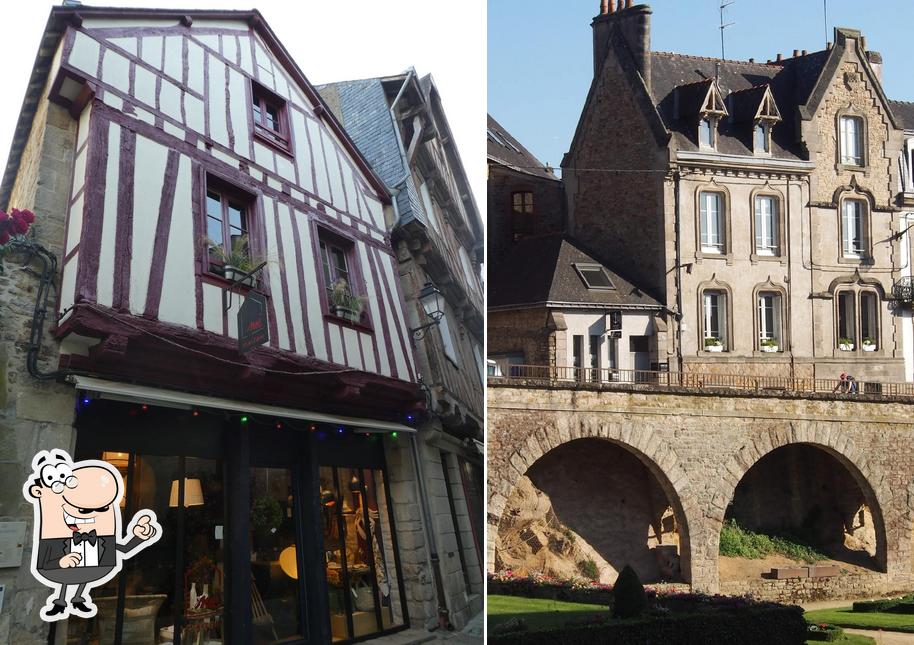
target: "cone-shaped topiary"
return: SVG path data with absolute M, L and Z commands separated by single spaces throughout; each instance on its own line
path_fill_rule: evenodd
M 613 600 L 612 615 L 616 618 L 628 618 L 640 615 L 647 608 L 647 601 L 643 586 L 637 574 L 630 566 L 626 565 L 618 577 L 613 587 Z

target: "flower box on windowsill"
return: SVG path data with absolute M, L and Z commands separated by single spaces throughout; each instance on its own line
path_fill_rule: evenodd
M 765 353 L 775 353 L 779 351 L 779 345 L 761 345 L 759 350 Z
M 361 313 L 345 307 L 331 305 L 330 310 L 332 314 L 349 322 L 356 324 L 360 324 Z
M 862 346 L 863 351 L 868 352 L 873 352 L 877 350 L 877 345 L 875 344 L 870 344 L 864 343 Z
M 246 275 L 247 272 L 244 271 L 231 265 L 226 264 L 224 267 L 224 276 L 229 282 L 242 284 L 253 287 L 255 279 L 254 275 Z
M 719 353 L 723 352 L 723 345 L 706 345 L 705 347 L 705 351 L 715 353 Z
M 842 351 L 853 351 L 855 347 L 856 346 L 852 343 L 840 343 L 838 348 Z

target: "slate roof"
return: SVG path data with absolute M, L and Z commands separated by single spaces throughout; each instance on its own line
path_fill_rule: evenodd
M 907 130 L 914 130 L 914 102 L 898 101 L 890 100 L 891 108 L 893 112 L 900 122 L 903 127 Z
M 663 305 L 606 264 L 598 260 L 578 242 L 563 233 L 523 239 L 512 244 L 504 255 L 494 264 L 489 265 L 487 284 L 487 303 L 489 308 L 506 308 L 517 306 L 552 303 L 591 304 L 597 307 L 632 306 L 661 309 Z M 574 267 L 574 263 L 596 264 L 604 267 L 615 288 L 610 290 L 588 289 Z
M 664 124 L 672 133 L 679 148 L 686 150 L 698 150 L 695 110 L 676 110 L 676 91 L 684 92 L 679 99 L 687 98 L 686 105 L 694 101 L 693 95 L 707 89 L 707 83 L 719 75 L 719 86 L 725 102 L 730 110 L 730 93 L 739 92 L 739 102 L 758 95 L 759 101 L 765 85 L 769 85 L 781 115 L 794 115 L 796 107 L 807 101 L 828 56 L 828 51 L 821 51 L 768 64 L 726 60 L 664 52 L 651 52 L 651 81 L 653 98 Z M 752 155 L 751 129 L 739 114 L 730 114 L 734 118 L 724 117 L 719 123 L 717 151 L 725 154 Z M 787 116 L 772 129 L 772 157 L 803 159 L 803 153 L 796 143 L 794 119 Z M 744 108 L 737 105 L 737 113 Z
M 496 162 L 519 172 L 543 178 L 558 180 L 554 173 L 541 162 L 500 125 L 491 115 L 487 115 L 487 159 Z

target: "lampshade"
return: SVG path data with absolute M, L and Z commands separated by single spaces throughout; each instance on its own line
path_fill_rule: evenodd
M 286 575 L 293 579 L 298 579 L 296 548 L 294 544 L 282 550 L 279 556 L 279 563 L 282 570 Z
M 427 282 L 420 291 L 419 295 L 419 299 L 427 315 L 434 320 L 440 319 L 443 314 L 443 304 L 440 291 L 432 283 Z
M 197 478 L 186 478 L 184 486 L 184 508 L 194 506 L 202 506 L 204 502 L 202 490 L 201 480 Z M 179 489 L 179 481 L 173 479 L 170 492 L 169 507 L 173 508 L 178 506 Z
M 102 453 L 102 460 L 107 462 L 119 470 L 126 470 L 129 462 L 129 453 L 121 452 L 106 451 Z

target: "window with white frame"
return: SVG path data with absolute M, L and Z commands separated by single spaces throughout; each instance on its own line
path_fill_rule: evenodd
M 760 122 L 756 124 L 754 131 L 754 152 L 759 153 L 770 153 L 770 124 L 764 122 Z
M 782 335 L 781 316 L 781 295 L 776 292 L 759 292 L 757 300 L 759 348 L 780 348 Z
M 871 347 L 875 350 L 879 345 L 878 314 L 879 300 L 878 294 L 871 291 L 863 291 L 859 293 L 860 323 L 860 336 L 863 350 Z
M 726 292 L 717 290 L 708 290 L 703 292 L 703 312 L 704 316 L 703 333 L 704 344 L 706 349 L 718 345 L 726 349 L 727 343 L 727 315 Z
M 722 193 L 712 192 L 701 192 L 699 196 L 700 204 L 700 225 L 701 249 L 703 253 L 712 253 L 721 254 L 725 252 L 725 224 L 724 199 Z
M 861 258 L 866 256 L 864 238 L 866 205 L 862 200 L 854 199 L 848 199 L 843 202 L 842 209 L 842 234 L 843 256 L 847 258 Z
M 701 147 L 714 148 L 714 120 L 707 118 L 702 118 L 699 122 L 698 133 L 699 145 Z
M 854 292 L 850 291 L 842 291 L 837 294 L 837 344 L 840 346 L 849 346 L 853 349 L 857 345 L 856 324 L 856 296 Z
M 779 222 L 778 201 L 776 197 L 769 195 L 760 195 L 755 197 L 755 233 L 756 255 L 775 256 L 779 255 L 779 235 L 778 226 Z
M 843 165 L 863 166 L 865 161 L 864 156 L 864 147 L 863 132 L 864 128 L 863 119 L 857 116 L 842 116 L 840 119 L 840 158 Z

